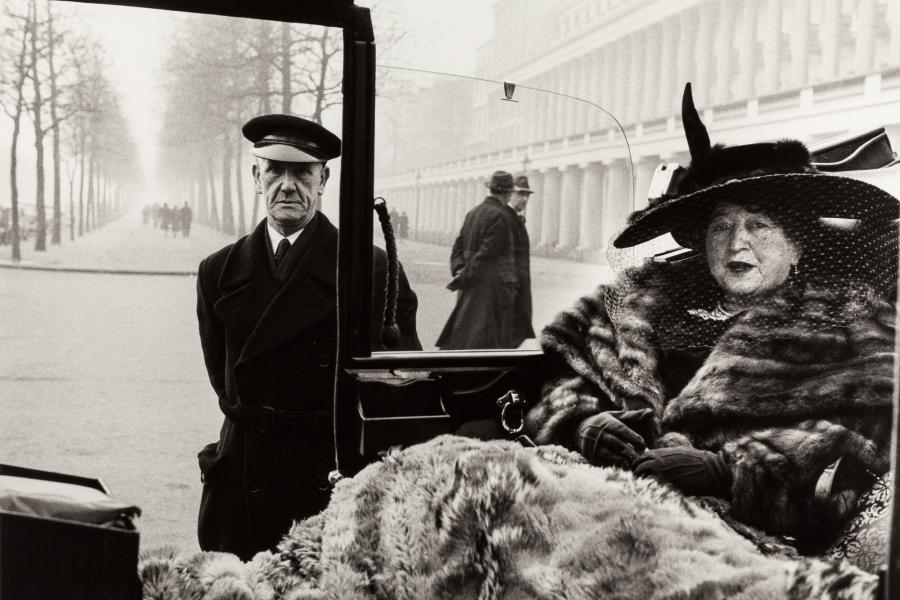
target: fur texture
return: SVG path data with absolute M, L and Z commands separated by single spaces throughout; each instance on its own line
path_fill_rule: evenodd
M 706 360 L 682 390 L 675 390 L 662 376 L 660 340 L 676 334 L 679 323 L 663 322 L 659 315 L 672 309 L 658 289 L 673 289 L 674 266 L 654 265 L 645 272 L 634 290 L 626 295 L 615 326 L 605 308 L 606 289 L 602 287 L 544 329 L 542 340 L 545 352 L 556 358 L 557 376 L 545 386 L 542 399 L 526 416 L 526 431 L 539 443 L 557 443 L 574 449 L 573 429 L 583 418 L 605 410 L 651 407 L 656 411 L 663 436 L 649 442 L 654 446 L 690 445 L 724 454 L 734 474 L 730 515 L 772 533 L 806 536 L 847 516 L 846 497 L 831 507 L 818 507 L 814 501 L 815 483 L 825 467 L 841 457 L 875 473 L 884 473 L 889 467 L 894 348 L 894 306 L 882 301 L 863 302 L 873 296 L 862 284 L 853 295 L 841 297 L 827 286 L 811 284 L 791 288 L 764 306 L 751 310 L 724 325 Z M 852 326 L 837 326 L 837 322 L 856 321 Z
M 844 563 L 799 562 L 764 556 L 712 514 L 665 487 L 618 469 L 589 467 L 578 456 L 559 447 L 527 448 L 508 442 L 483 442 L 447 436 L 405 450 L 389 452 L 382 461 L 337 484 L 330 506 L 319 515 L 295 525 L 274 553 L 262 552 L 246 565 L 221 552 L 179 556 L 165 550 L 145 556 L 141 566 L 146 599 L 201 598 L 208 600 L 265 599 L 434 599 L 615 598 L 620 599 L 677 598 L 686 600 L 706 598 L 873 598 L 877 578 Z

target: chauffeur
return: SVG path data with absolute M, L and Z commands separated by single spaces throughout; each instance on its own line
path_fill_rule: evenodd
M 333 435 L 333 387 L 336 344 L 336 272 L 337 230 L 319 209 L 330 171 L 325 162 L 340 155 L 340 139 L 317 123 L 289 115 L 263 115 L 245 123 L 242 134 L 254 145 L 252 171 L 257 193 L 264 197 L 268 215 L 252 233 L 206 258 L 199 266 L 197 308 L 201 343 L 208 374 L 225 417 L 218 442 L 208 445 L 198 454 L 203 488 L 197 531 L 201 549 L 233 552 L 245 561 L 258 551 L 273 548 L 295 520 L 315 514 L 326 506 L 330 492 L 327 476 L 335 467 Z M 397 319 L 401 349 L 421 348 L 415 332 L 416 299 L 401 269 Z M 374 249 L 375 282 L 385 281 L 385 254 Z M 383 314 L 384 294 L 377 294 L 374 315 Z M 372 334 L 377 346 L 381 339 L 377 330 Z

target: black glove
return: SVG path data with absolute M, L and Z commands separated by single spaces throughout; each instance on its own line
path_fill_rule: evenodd
M 457 271 L 452 277 L 450 281 L 445 288 L 451 291 L 457 291 L 463 289 L 465 286 L 465 270 L 464 268 Z
M 627 467 L 646 447 L 646 442 L 643 436 L 635 430 L 652 430 L 656 424 L 652 409 L 609 411 L 591 416 L 582 421 L 576 432 L 576 442 L 579 450 L 593 465 L 614 465 Z
M 731 470 L 723 457 L 717 453 L 691 448 L 676 447 L 649 450 L 637 458 L 631 466 L 637 476 L 649 476 L 671 485 L 685 494 L 696 496 L 708 495 L 729 498 L 732 479 Z

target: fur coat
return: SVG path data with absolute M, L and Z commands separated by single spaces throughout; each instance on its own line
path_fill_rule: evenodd
M 554 443 L 574 448 L 574 430 L 583 418 L 606 410 L 652 408 L 658 428 L 648 441 L 650 447 L 686 445 L 722 453 L 733 472 L 732 500 L 727 513 L 742 522 L 775 534 L 786 534 L 802 538 L 846 518 L 861 490 L 851 486 L 822 505 L 815 501 L 815 484 L 826 467 L 840 458 L 877 475 L 889 470 L 893 379 L 895 308 L 863 284 L 835 286 L 812 282 L 790 284 L 764 304 L 721 323 L 690 323 L 697 311 L 688 312 L 689 306 L 673 306 L 670 296 L 691 297 L 683 289 L 697 279 L 680 264 L 655 263 L 633 273 L 634 286 L 618 298 L 619 313 L 613 322 L 606 306 L 611 289 L 603 286 L 562 314 L 542 332 L 542 345 L 555 364 L 555 377 L 545 385 L 541 399 L 526 416 L 526 432 L 538 443 Z M 685 329 L 698 333 L 704 327 L 719 328 L 708 334 L 697 370 L 673 374 L 663 342 L 684 338 Z
M 614 598 L 618 599 L 793 598 L 875 599 L 877 577 L 844 563 L 784 559 L 763 555 L 714 515 L 666 487 L 618 469 L 591 467 L 576 454 L 559 447 L 525 448 L 508 441 L 485 442 L 445 435 L 402 451 L 396 449 L 352 478 L 338 482 L 326 511 L 294 525 L 274 552 L 261 552 L 245 564 L 232 554 L 209 552 L 186 555 L 165 548 L 145 554 L 139 566 L 145 600 L 178 600 L 447 599 Z

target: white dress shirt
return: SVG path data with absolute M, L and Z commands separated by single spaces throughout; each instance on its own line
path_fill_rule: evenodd
M 267 227 L 272 248 L 273 254 L 277 252 L 278 245 L 282 239 L 287 239 L 292 246 L 299 236 L 303 232 L 303 228 L 295 232 L 288 236 L 284 236 L 279 232 L 274 229 L 267 222 Z

